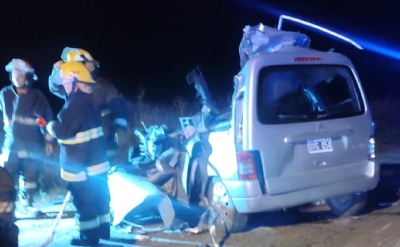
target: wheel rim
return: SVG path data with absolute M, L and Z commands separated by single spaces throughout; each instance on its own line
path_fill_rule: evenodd
M 214 202 L 218 205 L 228 209 L 232 208 L 230 198 L 225 186 L 220 182 L 216 182 L 214 185 L 213 190 L 213 198 L 212 196 L 213 202 Z

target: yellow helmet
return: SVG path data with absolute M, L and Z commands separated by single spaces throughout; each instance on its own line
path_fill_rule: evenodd
M 90 61 L 97 62 L 97 61 L 93 59 L 93 58 L 89 52 L 83 49 L 79 48 L 65 47 L 62 52 L 61 59 L 65 62 L 75 61 L 79 62 L 83 62 Z
M 71 61 L 69 62 L 63 63 L 60 67 L 60 78 L 63 80 L 68 80 L 81 82 L 88 83 L 95 83 L 95 81 L 92 77 L 90 71 L 81 62 Z

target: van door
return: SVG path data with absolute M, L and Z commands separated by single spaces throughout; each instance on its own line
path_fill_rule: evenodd
M 242 131 L 247 131 L 244 145 L 247 149 L 260 151 L 265 181 L 265 191 L 270 194 L 281 194 L 303 189 L 351 180 L 368 176 L 370 172 L 367 164 L 369 152 L 369 140 L 373 133 L 372 122 L 364 100 L 362 90 L 350 68 L 346 66 L 321 64 L 323 65 L 296 65 L 274 66 L 265 67 L 260 70 L 256 83 L 253 101 L 256 111 L 250 114 Z

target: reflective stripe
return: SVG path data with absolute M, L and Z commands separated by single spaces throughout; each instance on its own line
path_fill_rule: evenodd
M 63 144 L 70 145 L 78 144 L 87 142 L 91 140 L 91 139 L 95 139 L 101 136 L 103 136 L 103 132 L 102 127 L 98 127 L 89 130 L 77 133 L 76 136 L 68 139 L 63 140 L 59 139 L 58 142 Z
M 8 213 L 12 212 L 12 211 L 14 208 L 14 202 L 0 202 L 0 213 Z
M 109 214 L 105 214 L 103 215 L 99 215 L 98 218 L 100 224 L 105 223 L 109 223 L 110 221 L 110 216 Z
M 15 122 L 25 125 L 35 126 L 37 125 L 36 120 L 36 118 L 31 118 L 19 116 L 15 115 L 14 120 Z
M 3 149 L 1 154 L 0 155 L 1 159 L 3 162 L 7 162 L 9 158 L 10 154 L 10 150 L 8 149 Z M 3 165 L 4 167 L 4 164 Z
M 78 173 L 72 173 L 68 172 L 61 168 L 61 178 L 66 181 L 69 182 L 77 182 L 86 181 L 87 179 L 86 173 L 83 171 L 82 171 Z
M 9 120 L 7 117 L 5 120 L 4 118 L 4 122 L 3 120 L 5 126 L 12 126 L 12 120 Z
M 48 133 L 54 137 L 55 137 L 55 134 L 53 130 L 53 127 L 55 123 L 55 121 L 51 121 L 46 125 L 46 129 Z
M 18 151 L 17 154 L 18 157 L 21 158 L 27 158 L 28 156 L 28 155 L 27 151 L 23 150 L 22 151 Z
M 82 230 L 87 230 L 97 228 L 99 227 L 99 222 L 97 218 L 94 218 L 96 219 L 85 221 L 79 221 L 79 229 Z
M 35 182 L 24 182 L 23 186 L 24 186 L 25 189 L 36 189 L 38 186 L 39 185 Z
M 113 149 L 111 150 L 107 150 L 106 154 L 107 156 L 108 157 L 112 157 L 116 155 L 117 153 L 117 149 Z
M 106 116 L 111 113 L 111 110 L 109 109 L 105 109 L 101 111 L 101 117 L 102 117 Z
M 111 167 L 109 162 L 107 161 L 100 164 L 91 166 L 87 168 L 87 173 L 83 171 L 82 171 L 78 173 L 73 173 L 66 171 L 62 168 L 61 169 L 61 178 L 66 181 L 71 182 L 77 182 L 86 181 L 87 179 L 87 175 L 89 176 L 93 176 L 105 173 L 109 171 Z
M 128 123 L 126 119 L 121 118 L 117 118 L 114 120 L 114 124 L 124 127 L 127 127 Z
M 107 172 L 110 168 L 110 163 L 107 161 L 100 164 L 91 166 L 87 168 L 87 172 L 89 176 L 92 176 L 101 174 Z

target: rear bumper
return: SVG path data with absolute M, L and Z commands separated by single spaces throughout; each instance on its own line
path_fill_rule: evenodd
M 365 176 L 338 182 L 296 190 L 285 193 L 271 195 L 267 193 L 263 195 L 258 181 L 239 181 L 225 180 L 223 181 L 226 186 L 236 208 L 239 213 L 252 213 L 268 211 L 273 211 L 279 209 L 292 207 L 340 195 L 355 193 L 360 192 L 365 192 L 374 189 L 377 185 L 379 181 L 379 165 L 375 162 L 371 161 L 367 164 L 373 168 L 373 173 L 367 174 Z M 287 183 L 291 183 L 289 179 Z

